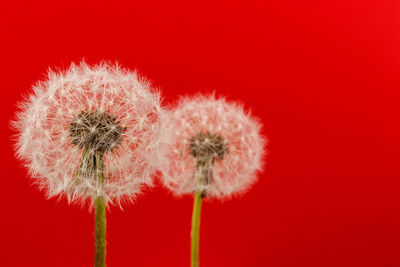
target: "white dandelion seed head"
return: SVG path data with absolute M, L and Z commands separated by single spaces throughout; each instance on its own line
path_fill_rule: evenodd
M 132 200 L 142 187 L 152 184 L 152 175 L 163 157 L 163 152 L 168 136 L 164 123 L 166 114 L 160 105 L 160 96 L 145 79 L 139 77 L 135 71 L 131 72 L 118 66 L 104 63 L 94 66 L 90 66 L 83 62 L 78 65 L 72 64 L 68 70 L 60 72 L 49 71 L 46 81 L 38 82 L 33 88 L 33 93 L 19 105 L 19 111 L 13 125 L 17 132 L 16 143 L 16 155 L 24 161 L 31 175 L 39 186 L 47 191 L 49 197 L 65 195 L 69 201 L 93 202 L 96 197 L 103 196 L 108 203 L 120 204 L 122 200 Z M 93 156 L 97 153 L 104 153 L 104 166 L 100 166 L 105 178 L 104 184 L 94 177 L 98 175 L 99 169 L 93 167 Z
M 218 99 L 213 95 L 208 96 L 198 95 L 193 97 L 182 98 L 173 113 L 169 125 L 173 135 L 172 143 L 168 147 L 166 155 L 167 160 L 161 165 L 162 179 L 164 185 L 177 195 L 192 193 L 196 191 L 204 192 L 206 196 L 218 198 L 228 198 L 233 195 L 245 192 L 256 181 L 257 173 L 262 170 L 264 154 L 266 154 L 265 147 L 267 140 L 261 134 L 261 123 L 244 110 L 241 105 L 233 102 L 228 102 L 223 98 Z M 199 182 L 204 173 L 209 174 L 208 180 Z

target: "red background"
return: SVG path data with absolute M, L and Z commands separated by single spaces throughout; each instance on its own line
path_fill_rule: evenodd
M 400 266 L 400 173 L 399 169 L 400 135 L 400 1 L 365 0 L 299 1 L 280 0 L 272 1 L 151 1 L 35 1 L 27 2 L 2 0 L 0 9 L 1 59 L 1 137 L 0 232 L 0 266 L 91 266 L 93 253 L 93 215 L 85 208 L 67 205 L 65 200 L 48 200 L 32 186 L 25 170 L 13 155 L 9 122 L 16 109 L 15 105 L 37 80 L 43 78 L 48 67 L 67 67 L 72 62 L 85 58 L 90 64 L 104 60 L 117 60 L 125 67 L 136 68 L 162 90 L 166 103 L 173 103 L 180 94 L 215 91 L 220 95 L 244 102 L 264 124 L 264 132 L 270 140 L 267 164 L 256 185 L 243 197 L 224 202 L 212 201 L 204 204 L 201 231 L 201 267 L 224 266 Z M 113 206 L 108 213 L 108 266 L 189 266 L 189 240 L 192 198 L 175 199 L 161 186 L 140 197 L 134 205 L 125 206 L 124 212 Z

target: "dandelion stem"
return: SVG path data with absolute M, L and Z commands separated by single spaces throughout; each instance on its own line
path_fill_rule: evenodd
M 105 267 L 106 251 L 106 205 L 105 200 L 103 196 L 98 196 L 95 201 L 95 248 L 94 267 Z M 104 172 L 104 152 L 97 151 L 93 156 L 94 166 L 96 166 L 97 181 L 102 187 L 105 181 Z
M 199 234 L 200 226 L 201 208 L 203 193 L 199 191 L 195 192 L 193 211 L 192 222 L 191 243 L 191 267 L 199 267 Z
M 106 245 L 106 207 L 104 197 L 100 196 L 95 201 L 95 248 L 94 267 L 105 267 Z

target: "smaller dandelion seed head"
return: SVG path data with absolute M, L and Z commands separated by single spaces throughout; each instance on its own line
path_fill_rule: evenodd
M 97 111 L 87 112 L 89 111 L 83 111 L 70 123 L 69 132 L 73 144 L 78 146 L 80 148 L 84 148 L 95 151 L 111 151 L 117 147 L 122 141 L 123 134 L 126 129 L 125 127 L 120 126 L 120 121 L 118 121 L 116 117 L 111 114 L 106 114 L 105 112 Z
M 200 131 L 199 133 L 192 137 L 189 142 L 189 151 L 191 155 L 198 159 L 198 161 L 202 161 L 211 160 L 212 163 L 217 159 L 222 160 L 228 152 L 228 148 L 227 144 L 222 136 L 217 134 L 213 134 L 209 132 L 205 133 Z
M 203 196 L 223 199 L 246 192 L 257 180 L 257 174 L 262 170 L 267 140 L 261 133 L 262 126 L 259 120 L 246 111 L 240 103 L 228 101 L 223 98 L 217 98 L 213 95 L 197 95 L 195 96 L 182 98 L 173 112 L 169 126 L 173 135 L 172 143 L 168 147 L 167 160 L 159 166 L 162 173 L 161 178 L 165 186 L 171 190 L 177 195 L 201 192 Z

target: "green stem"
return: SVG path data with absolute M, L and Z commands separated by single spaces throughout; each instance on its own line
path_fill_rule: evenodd
M 199 191 L 195 193 L 193 211 L 192 222 L 191 243 L 191 267 L 199 267 L 199 234 L 200 226 L 201 208 L 203 193 Z
M 100 196 L 95 201 L 95 248 L 94 267 L 105 267 L 106 245 L 106 207 L 104 197 Z
M 98 196 L 95 201 L 95 248 L 94 267 L 105 267 L 106 263 L 105 258 L 106 260 L 106 205 L 105 200 L 103 196 Z M 93 157 L 94 164 L 97 175 L 97 180 L 102 186 L 105 182 L 104 171 L 104 152 L 96 151 Z
M 95 212 L 94 216 L 95 232 L 95 241 L 94 264 L 95 267 L 105 267 L 106 249 L 106 205 L 104 197 L 100 194 L 95 200 L 94 206 Z M 96 179 L 96 181 L 102 188 L 105 181 L 104 172 L 104 151 L 91 151 L 90 153 L 88 149 L 84 148 L 82 154 L 82 160 L 77 175 L 80 180 L 83 173 L 83 179 Z

